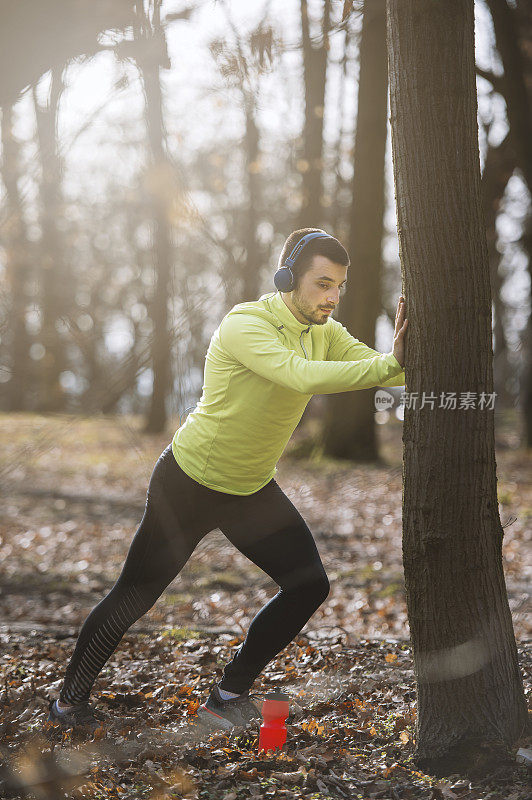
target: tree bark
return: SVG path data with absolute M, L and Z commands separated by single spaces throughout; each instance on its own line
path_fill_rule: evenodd
M 384 171 L 387 130 L 387 65 L 385 0 L 365 0 L 360 50 L 358 105 L 354 154 L 354 169 L 349 244 L 351 262 L 348 272 L 346 293 L 339 305 L 338 319 L 352 334 L 374 349 L 376 322 L 381 310 L 381 277 L 384 200 Z M 378 461 L 378 451 L 375 427 L 374 391 L 359 391 L 334 394 L 327 397 L 324 431 L 324 451 L 333 457 L 361 461 Z
M 299 227 L 319 227 L 322 221 L 323 209 L 321 202 L 322 198 L 323 144 L 323 127 L 328 50 L 328 36 L 330 21 L 331 0 L 324 0 L 322 24 L 322 40 L 316 47 L 312 44 L 308 14 L 307 0 L 301 0 L 300 7 L 301 14 L 305 99 L 305 116 L 303 138 L 302 179 L 302 201 L 299 217 Z
M 527 727 L 527 713 L 502 564 L 503 532 L 498 513 L 493 411 L 490 399 L 493 389 L 489 264 L 484 221 L 482 217 L 474 55 L 474 21 L 472 0 L 447 0 L 446 4 L 417 0 L 388 0 L 387 18 L 393 161 L 400 252 L 409 325 L 406 352 L 406 378 L 411 400 L 418 393 L 415 409 L 406 402 L 404 428 L 403 558 L 407 605 L 413 648 L 418 700 L 415 761 L 421 768 L 439 774 L 491 767 L 499 752 L 512 745 Z M 462 408 L 463 393 L 474 393 L 474 407 Z M 444 407 L 450 392 L 457 392 L 456 410 Z M 434 408 L 421 400 L 434 394 Z

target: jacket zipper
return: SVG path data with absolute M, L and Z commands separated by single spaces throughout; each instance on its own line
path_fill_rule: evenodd
M 303 344 L 302 338 L 304 333 L 308 332 L 309 329 L 307 328 L 306 330 L 301 332 L 300 337 L 300 343 L 303 351 L 307 360 L 308 360 L 308 355 L 305 348 Z

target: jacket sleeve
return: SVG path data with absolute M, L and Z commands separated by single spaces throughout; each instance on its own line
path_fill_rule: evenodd
M 369 388 L 379 385 L 401 371 L 401 367 L 393 353 L 383 354 L 377 353 L 371 357 L 354 362 L 324 360 L 320 361 L 307 360 L 286 347 L 279 341 L 276 330 L 270 323 L 255 316 L 241 313 L 226 316 L 222 321 L 219 328 L 220 343 L 225 350 L 243 365 L 266 379 L 303 394 L 332 393 Z
M 327 360 L 336 361 L 357 361 L 377 356 L 379 352 L 371 348 L 351 335 L 343 325 L 336 320 L 331 320 L 334 324 L 327 354 Z M 405 374 L 403 369 L 402 371 L 388 379 L 381 382 L 377 385 L 385 387 L 405 386 Z

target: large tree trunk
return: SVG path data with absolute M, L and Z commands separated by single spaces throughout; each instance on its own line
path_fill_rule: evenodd
M 31 301 L 28 292 L 28 280 L 30 276 L 30 267 L 29 246 L 23 214 L 22 202 L 18 186 L 20 152 L 19 144 L 13 133 L 12 106 L 5 105 L 2 114 L 2 157 L 1 172 L 6 192 L 6 213 L 1 232 L 1 237 L 5 255 L 6 277 L 10 300 L 7 322 L 10 374 L 6 389 L 6 410 L 11 412 L 27 410 L 27 394 L 30 381 L 30 360 L 29 355 L 30 339 L 26 326 L 26 311 Z
M 307 0 L 300 0 L 305 96 L 305 116 L 303 136 L 302 202 L 299 217 L 299 227 L 321 227 L 323 212 L 322 201 L 323 141 L 323 126 L 328 50 L 328 35 L 330 23 L 331 0 L 324 0 L 323 10 L 321 43 L 314 47 L 312 43 Z
M 59 100 L 63 87 L 60 67 L 52 70 L 49 100 L 43 108 L 39 104 L 34 86 L 34 100 L 42 174 L 39 189 L 41 236 L 40 288 L 42 316 L 41 341 L 46 351 L 40 363 L 41 372 L 39 410 L 46 412 L 62 412 L 66 406 L 66 393 L 60 382 L 60 374 L 67 367 L 66 344 L 58 328 L 61 315 L 73 307 L 74 286 L 67 269 L 61 233 L 57 223 L 62 216 L 62 166 L 57 145 L 57 115 Z
M 415 762 L 425 770 L 444 775 L 495 761 L 497 750 L 511 744 L 525 731 L 527 713 L 502 565 L 503 532 L 498 515 L 494 437 L 494 414 L 490 399 L 493 389 L 489 266 L 484 221 L 482 217 L 475 78 L 473 3 L 468 0 L 447 0 L 446 4 L 419 0 L 388 0 L 388 35 L 393 159 L 399 240 L 409 324 L 406 358 L 406 382 L 411 393 L 435 395 L 434 409 L 417 401 L 415 410 L 406 404 L 403 438 L 404 460 L 403 557 L 408 614 L 413 647 L 418 703 Z M 457 409 L 441 407 L 442 393 L 457 392 Z M 462 393 L 475 393 L 473 407 L 460 409 Z
M 384 170 L 387 129 L 387 68 L 385 0 L 365 0 L 361 41 L 357 121 L 354 154 L 354 170 L 349 248 L 351 263 L 348 274 L 346 294 L 340 303 L 338 318 L 355 337 L 374 349 L 376 321 L 381 310 L 381 275 L 384 198 Z M 324 437 L 324 449 L 327 454 L 339 458 L 363 461 L 377 461 L 378 455 L 375 427 L 374 391 L 360 391 L 338 393 L 327 397 Z
M 160 77 L 160 63 L 169 66 L 164 31 L 160 23 L 160 10 L 161 0 L 155 0 L 151 24 L 144 12 L 142 2 L 136 3 L 139 18 L 138 51 L 137 59 L 143 80 L 145 97 L 145 113 L 148 133 L 149 161 L 147 184 L 153 202 L 153 244 L 155 287 L 151 310 L 153 330 L 152 358 L 153 388 L 144 433 L 158 433 L 164 431 L 167 423 L 166 396 L 171 384 L 169 355 L 168 304 L 172 263 L 172 248 L 169 215 L 171 186 L 168 181 L 173 169 L 166 153 Z

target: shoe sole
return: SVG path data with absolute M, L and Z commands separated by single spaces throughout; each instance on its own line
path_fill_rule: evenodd
M 201 722 L 209 727 L 226 730 L 232 730 L 236 725 L 226 718 L 219 715 L 209 709 L 203 704 L 196 711 Z

